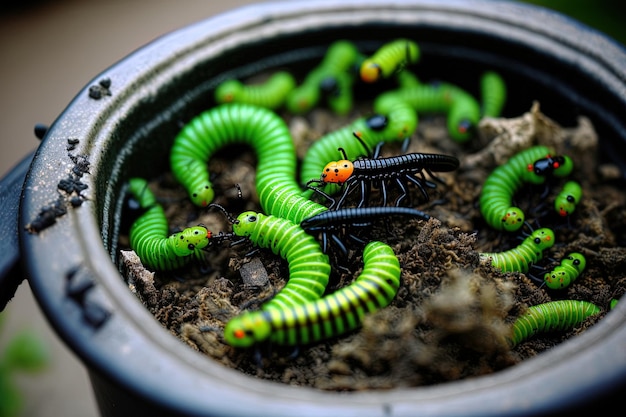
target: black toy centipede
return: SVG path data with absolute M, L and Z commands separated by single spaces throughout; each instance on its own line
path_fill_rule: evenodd
M 401 216 L 425 220 L 429 219 L 430 215 L 420 210 L 406 207 L 382 207 L 375 206 L 371 207 L 362 207 L 358 208 L 352 207 L 335 210 L 328 210 L 305 219 L 299 225 L 308 233 L 317 233 L 321 234 L 322 242 L 322 250 L 326 253 L 328 249 L 328 244 L 329 238 L 335 243 L 344 255 L 347 255 L 348 251 L 345 244 L 342 240 L 342 236 L 358 244 L 365 244 L 365 241 L 349 230 L 352 227 L 363 227 L 371 225 L 374 221 L 387 219 L 391 216 Z
M 338 148 L 345 159 L 328 163 L 324 169 L 319 179 L 311 180 L 306 185 L 327 198 L 331 197 L 319 188 L 331 183 L 335 183 L 343 186 L 343 191 L 337 201 L 332 202 L 330 208 L 335 209 L 341 208 L 352 191 L 357 188 L 361 188 L 361 197 L 357 207 L 363 207 L 369 195 L 373 184 L 379 185 L 382 195 L 382 205 L 387 206 L 387 182 L 395 182 L 400 189 L 401 193 L 395 201 L 395 206 L 400 206 L 405 199 L 410 200 L 408 187 L 409 183 L 416 185 L 427 202 L 429 198 L 426 188 L 435 188 L 436 184 L 428 180 L 425 174 L 442 184 L 443 182 L 433 172 L 450 172 L 458 168 L 460 163 L 456 157 L 450 155 L 422 153 L 411 153 L 387 157 L 380 157 L 380 150 L 384 142 L 380 142 L 372 153 L 372 158 L 361 157 L 353 161 L 348 160 L 343 148 Z

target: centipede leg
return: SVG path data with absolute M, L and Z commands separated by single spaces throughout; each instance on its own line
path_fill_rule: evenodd
M 549 269 L 538 266 L 540 265 L 535 264 L 531 264 L 529 268 L 529 270 L 526 274 L 527 277 L 538 285 L 538 289 L 542 287 L 545 285 L 545 281 L 542 277 L 545 272 L 549 271 Z M 531 269 L 535 269 L 540 271 L 539 276 L 531 272 Z
M 328 250 L 328 233 L 326 232 L 322 232 L 321 237 L 322 235 L 322 252 L 326 254 Z
M 401 190 L 402 192 L 401 194 L 397 199 L 395 204 L 396 208 L 400 206 L 402 201 L 406 198 L 409 202 L 409 206 L 410 204 L 410 197 L 407 189 L 404 182 L 399 179 L 401 178 L 396 178 L 396 182 Z
M 385 142 L 383 141 L 379 141 L 381 142 L 378 142 L 374 150 L 371 158 L 374 159 L 379 158 L 379 157 L 381 153 L 382 146 L 383 146 Z
M 404 137 L 401 147 L 401 153 L 405 154 L 406 153 L 407 153 L 409 145 L 410 145 L 410 136 L 405 138 Z
M 428 168 L 424 168 L 424 171 L 432 178 L 436 181 L 443 185 L 445 185 L 445 181 L 444 181 L 436 175 Z M 422 177 L 425 182 L 428 182 L 426 178 L 422 172 Z M 432 183 L 430 183 L 434 185 L 430 188 L 435 188 L 436 186 L 436 184 Z
M 365 245 L 367 242 L 366 240 L 362 239 L 354 234 L 352 233 L 347 233 L 347 238 L 361 245 Z
M 327 193 L 320 189 L 320 188 L 307 184 L 307 186 L 306 187 L 312 190 L 319 195 L 323 196 L 324 198 L 330 202 L 330 204 L 328 208 L 330 210 L 333 208 L 336 203 L 335 199 Z
M 346 247 L 339 237 L 337 235 L 333 234 L 331 234 L 331 237 L 337 246 L 338 246 L 340 251 L 347 257 L 348 253 L 348 251 Z
M 365 201 L 369 201 L 371 197 L 372 184 L 369 182 L 364 182 L 362 185 L 362 194 L 364 198 Z
M 381 181 L 380 184 L 380 188 L 382 195 L 382 205 L 383 207 L 387 205 L 387 190 L 386 186 L 385 181 Z
M 418 187 L 425 199 L 425 201 L 429 201 L 430 198 L 424 187 L 424 182 L 419 179 L 407 174 L 405 177 L 408 180 L 412 182 Z M 427 183 L 426 185 L 430 188 L 431 188 Z
M 335 206 L 336 209 L 339 209 L 344 203 L 348 195 L 352 190 L 353 186 L 352 188 L 353 183 L 351 182 L 349 183 L 344 183 L 344 190 L 341 196 L 337 202 Z

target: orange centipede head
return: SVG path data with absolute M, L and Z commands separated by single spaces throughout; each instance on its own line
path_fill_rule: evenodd
M 321 180 L 326 183 L 331 183 L 342 184 L 346 182 L 352 174 L 354 170 L 354 167 L 351 161 L 347 160 L 340 160 L 338 161 L 333 161 L 329 163 L 325 166 L 321 175 Z

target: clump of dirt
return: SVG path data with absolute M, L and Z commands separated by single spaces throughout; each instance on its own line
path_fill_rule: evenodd
M 468 144 L 458 144 L 448 137 L 443 116 L 421 116 L 417 132 L 412 136 L 408 152 L 442 153 L 457 156 L 461 162 L 459 170 L 438 175 L 444 183 L 429 191 L 432 198 L 416 207 L 432 215 L 430 220 L 391 219 L 362 232 L 366 238 L 386 241 L 395 251 L 402 267 L 401 286 L 391 305 L 366 317 L 360 329 L 333 339 L 295 348 L 264 345 L 242 350 L 225 344 L 222 331 L 227 321 L 245 309 L 255 309 L 281 289 L 288 278 L 288 263 L 268 250 L 259 250 L 249 255 L 252 246 L 219 244 L 209 250 L 206 265 L 196 265 L 171 273 L 145 271 L 128 247 L 126 235 L 120 238 L 124 271 L 130 288 L 161 324 L 190 347 L 227 366 L 259 378 L 327 390 L 361 390 L 430 385 L 496 372 L 540 353 L 584 331 L 607 313 L 611 299 L 618 299 L 626 289 L 625 262 L 626 195 L 618 168 L 608 165 L 598 165 L 598 138 L 588 118 L 580 117 L 576 127 L 562 127 L 541 112 L 538 103 L 518 118 L 486 118 L 481 121 L 477 137 Z M 524 209 L 533 227 L 550 227 L 555 231 L 556 243 L 543 260 L 527 274 L 502 272 L 480 258 L 479 252 L 501 252 L 520 244 L 525 232 L 510 234 L 494 231 L 484 222 L 477 204 L 483 182 L 491 170 L 522 149 L 538 144 L 549 145 L 572 158 L 576 168 L 569 178 L 581 182 L 584 197 L 572 216 L 565 219 L 551 212 L 551 204 L 560 183 L 524 188 L 516 195 L 517 204 Z M 570 330 L 538 334 L 511 349 L 508 342 L 511 324 L 528 306 L 560 299 L 586 300 L 601 306 L 602 312 Z M 255 156 L 241 148 L 234 157 L 226 151 L 211 159 L 208 169 L 215 174 L 217 201 L 235 216 L 246 209 L 260 211 L 254 185 Z M 150 186 L 165 207 L 172 230 L 202 223 L 211 230 L 229 232 L 232 228 L 221 213 L 194 208 L 169 172 L 151 181 Z M 342 118 L 320 108 L 305 117 L 284 114 L 297 145 L 302 151 L 312 141 L 360 116 L 365 106 Z M 587 259 L 587 267 L 577 280 L 565 290 L 550 290 L 531 279 L 556 266 L 560 258 L 570 251 L 582 252 Z M 347 259 L 334 259 L 328 293 L 350 284 L 362 269 L 361 248 L 354 247 Z M 400 153 L 400 145 L 390 144 L 383 147 L 387 156 Z M 240 185 L 244 198 L 239 198 L 235 183 Z

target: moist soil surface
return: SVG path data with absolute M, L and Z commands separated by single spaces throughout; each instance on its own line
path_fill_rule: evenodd
M 618 167 L 598 161 L 598 138 L 588 118 L 579 117 L 577 126 L 561 126 L 540 111 L 540 103 L 534 103 L 527 113 L 511 118 L 484 118 L 472 140 L 462 145 L 452 140 L 446 131 L 444 115 L 423 115 L 406 152 L 441 153 L 458 157 L 461 165 L 455 172 L 436 174 L 444 182 L 429 190 L 430 199 L 425 202 L 416 186 L 409 187 L 415 206 L 432 216 L 431 220 L 391 218 L 354 231 L 364 239 L 384 241 L 394 249 L 402 268 L 400 289 L 389 306 L 365 317 L 360 329 L 334 338 L 303 346 L 287 347 L 265 344 L 246 349 L 233 348 L 225 343 L 222 330 L 228 320 L 242 311 L 256 309 L 282 288 L 288 278 L 288 263 L 267 249 L 258 250 L 246 243 L 230 246 L 231 241 L 216 242 L 207 251 L 207 263 L 172 272 L 145 271 L 129 247 L 125 230 L 120 237 L 122 267 L 132 291 L 161 324 L 185 344 L 228 367 L 259 378 L 327 390 L 344 391 L 423 386 L 493 373 L 539 354 L 579 334 L 603 318 L 610 309 L 610 300 L 619 299 L 626 289 L 626 194 Z M 486 175 L 518 151 L 537 144 L 553 146 L 557 153 L 571 156 L 575 168 L 568 178 L 581 182 L 584 194 L 574 213 L 568 217 L 557 216 L 551 206 L 565 179 L 553 179 L 540 186 L 524 185 L 515 195 L 515 203 L 525 211 L 528 224 L 516 233 L 495 231 L 485 223 L 477 203 Z M 210 160 L 209 167 L 216 190 L 216 201 L 235 216 L 246 210 L 261 211 L 254 186 L 256 156 L 242 145 L 225 148 Z M 530 306 L 562 299 L 585 300 L 600 306 L 601 312 L 563 331 L 540 332 L 511 348 L 508 342 L 512 322 Z M 233 230 L 222 212 L 194 207 L 168 171 L 161 176 L 150 180 L 150 187 L 165 208 L 172 232 L 197 224 L 206 225 L 214 234 Z M 548 227 L 555 231 L 556 243 L 528 273 L 501 272 L 479 253 L 504 251 L 519 245 L 524 237 L 537 227 Z M 303 116 L 283 114 L 302 157 L 309 144 L 323 135 L 345 125 L 368 111 L 366 105 L 341 118 L 322 108 Z M 541 285 L 544 272 L 555 267 L 566 253 L 580 251 L 587 259 L 586 269 L 565 289 L 553 290 Z M 349 257 L 330 255 L 333 267 L 327 293 L 350 284 L 362 269 L 362 246 L 351 246 Z M 399 143 L 383 146 L 383 156 L 397 155 L 403 152 Z M 368 204 L 381 204 L 375 190 Z

